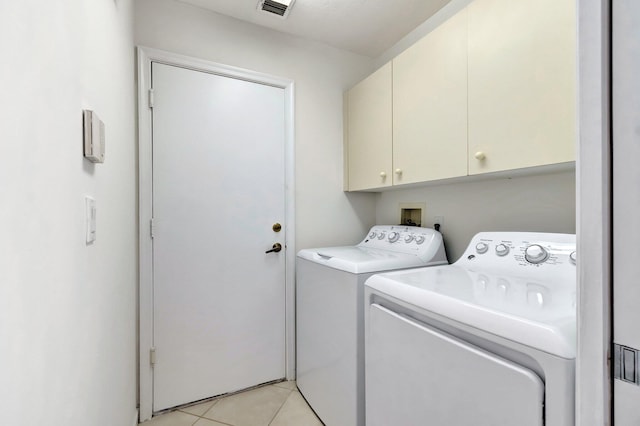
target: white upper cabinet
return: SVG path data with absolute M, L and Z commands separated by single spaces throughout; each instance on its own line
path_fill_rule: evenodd
M 393 185 L 413 183 L 467 175 L 467 15 L 464 9 L 393 60 Z
M 387 187 L 497 172 L 522 170 L 536 167 L 575 162 L 576 128 L 576 0 L 476 0 L 348 92 L 346 98 L 346 148 L 348 175 L 348 190 L 375 190 Z
M 392 185 L 392 64 L 388 63 L 347 92 L 345 109 L 347 109 L 347 141 L 348 189 L 352 191 L 386 187 Z
M 575 0 L 476 0 L 468 6 L 468 111 L 469 175 L 475 174 L 575 161 L 576 122 L 576 45 Z

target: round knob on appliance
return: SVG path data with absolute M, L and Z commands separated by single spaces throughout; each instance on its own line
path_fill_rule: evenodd
M 570 253 L 569 258 L 570 262 L 575 265 L 577 260 L 577 255 L 576 251 L 572 251 L 574 252 Z
M 479 151 L 475 153 L 474 158 L 478 160 L 484 160 L 486 157 L 485 153 L 481 151 Z
M 389 242 L 393 243 L 394 242 L 398 241 L 400 237 L 400 235 L 399 233 L 394 231 L 395 232 L 391 232 L 388 237 Z
M 387 175 L 386 172 L 382 171 L 384 172 L 380 172 L 380 177 L 383 179 L 385 179 Z
M 477 243 L 475 248 L 477 253 L 482 254 L 487 252 L 489 247 L 487 244 L 483 242 L 478 242 L 480 243 Z
M 423 235 L 416 235 L 415 238 L 416 244 L 420 245 L 420 244 L 424 243 L 425 239 L 425 236 Z
M 545 248 L 538 244 L 534 244 L 529 246 L 525 250 L 525 259 L 529 262 L 534 264 L 538 264 L 542 263 L 547 260 L 549 254 Z
M 402 173 L 402 169 L 398 168 L 396 170 L 395 168 L 395 172 L 397 175 L 401 175 Z
M 496 245 L 495 250 L 496 254 L 499 256 L 504 256 L 508 254 L 509 252 L 509 247 L 506 245 L 501 243 L 501 244 Z
M 385 232 L 380 232 L 378 235 L 378 239 L 381 240 L 383 240 L 385 237 L 386 236 Z
M 369 235 L 369 239 L 370 238 L 372 239 L 376 237 L 376 233 L 375 231 L 371 231 Z
M 409 234 L 405 236 L 404 240 L 406 243 L 410 243 L 412 240 L 413 242 L 414 236 L 411 234 Z

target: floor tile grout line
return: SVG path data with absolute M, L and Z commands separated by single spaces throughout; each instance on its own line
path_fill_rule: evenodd
M 270 421 L 269 422 L 267 426 L 271 426 L 272 422 L 274 421 L 277 416 L 281 411 L 284 406 L 293 393 L 293 391 L 292 389 L 288 389 L 289 391 L 289 395 L 285 399 Z M 284 389 L 286 388 L 282 388 L 280 389 Z

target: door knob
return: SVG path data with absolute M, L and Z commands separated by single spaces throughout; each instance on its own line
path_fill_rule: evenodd
M 268 250 L 264 253 L 280 252 L 282 249 L 282 245 L 279 243 L 275 243 L 270 250 Z

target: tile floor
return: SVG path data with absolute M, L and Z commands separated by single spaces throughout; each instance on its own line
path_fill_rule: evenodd
M 288 381 L 270 385 L 268 385 L 240 393 L 184 408 L 161 415 L 140 424 L 140 426 L 323 426 L 321 422 L 307 404 L 297 389 L 294 381 Z

